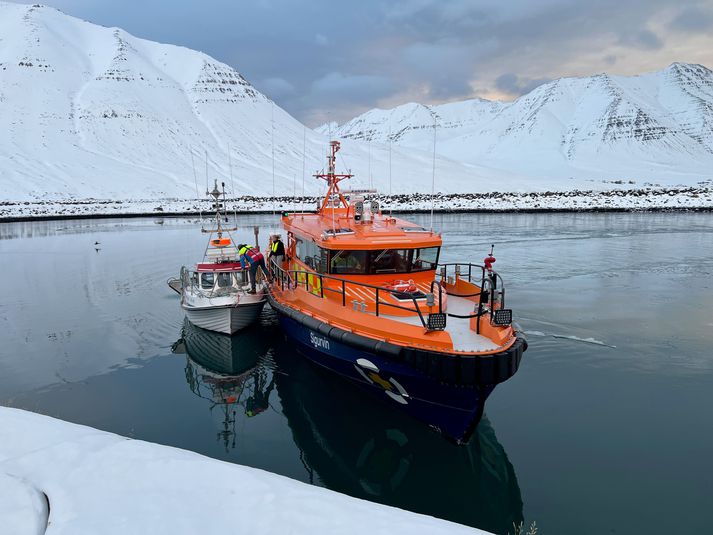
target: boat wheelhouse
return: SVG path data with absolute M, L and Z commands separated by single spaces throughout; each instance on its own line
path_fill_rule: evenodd
M 497 384 L 506 380 L 516 372 L 527 343 L 512 325 L 512 311 L 506 308 L 503 280 L 491 267 L 495 259 L 490 254 L 483 265 L 440 262 L 442 237 L 433 231 L 380 212 L 378 202 L 367 198 L 368 192 L 341 192 L 338 183 L 352 175 L 335 173 L 336 156 L 340 142 L 332 140 L 327 173 L 315 175 L 327 181 L 328 189 L 317 213 L 283 214 L 282 224 L 288 238 L 286 258 L 282 266 L 273 265 L 275 276 L 268 298 L 288 336 L 299 342 L 306 356 L 314 362 L 356 382 L 458 442 L 467 442 L 482 414 L 484 402 Z

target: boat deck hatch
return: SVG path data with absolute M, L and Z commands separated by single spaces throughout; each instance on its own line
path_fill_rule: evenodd
M 324 228 L 323 233 L 328 236 L 337 236 L 342 235 L 355 234 L 355 230 L 348 228 L 335 228 L 333 229 L 325 229 Z
M 425 299 L 427 295 L 423 292 L 419 291 L 413 292 L 396 292 L 390 293 L 395 299 L 405 301 L 410 301 L 415 298 L 416 299 Z

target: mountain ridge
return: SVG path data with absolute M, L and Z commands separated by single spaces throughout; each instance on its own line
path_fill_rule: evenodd
M 628 77 L 600 74 L 587 77 L 565 77 L 541 85 L 510 103 L 480 99 L 474 99 L 432 106 L 410 103 L 385 110 L 373 109 L 331 129 L 339 138 L 395 144 L 405 148 L 433 149 L 434 116 L 437 123 L 437 152 L 443 156 L 524 173 L 523 166 L 507 165 L 506 158 L 520 154 L 530 156 L 528 164 L 534 164 L 536 176 L 544 176 L 555 167 L 576 176 L 578 171 L 600 168 L 604 177 L 617 172 L 624 176 L 640 165 L 639 177 L 643 176 L 647 167 L 669 167 L 672 175 L 690 173 L 709 178 L 713 167 L 713 72 L 704 65 L 675 62 L 662 70 Z M 613 159 L 613 165 L 602 164 L 601 159 Z M 324 125 L 316 130 L 324 132 Z M 459 113 L 455 120 L 453 110 Z

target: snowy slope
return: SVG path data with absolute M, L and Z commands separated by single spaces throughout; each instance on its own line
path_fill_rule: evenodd
M 302 154 L 302 125 L 258 92 L 235 70 L 204 55 L 182 48 L 139 40 L 116 28 L 103 28 L 65 15 L 51 8 L 0 3 L 0 160 L 3 197 L 28 193 L 34 196 L 123 197 L 136 196 L 196 196 L 190 151 L 195 154 L 196 166 L 201 175 L 199 190 L 205 185 L 205 152 L 211 174 L 218 168 L 223 176 L 227 174 L 229 148 L 236 161 L 234 169 L 240 188 L 253 188 L 257 183 L 264 194 L 272 190 L 271 171 L 266 163 L 271 139 L 271 117 L 274 111 L 276 144 L 293 156 L 280 163 L 295 169 L 295 153 Z
M 545 181 L 556 184 L 564 180 L 614 180 L 657 181 L 669 184 L 690 184 L 713 177 L 713 72 L 703 66 L 675 63 L 662 71 L 631 77 L 600 75 L 584 78 L 564 78 L 542 85 L 511 103 L 494 102 L 478 99 L 430 107 L 411 103 L 389 110 L 372 110 L 338 127 L 332 126 L 332 131 L 340 137 L 386 143 L 390 139 L 399 146 L 428 150 L 433 146 L 434 115 L 437 122 L 437 153 L 446 157 L 532 177 L 535 183 Z
M 205 189 L 206 175 L 226 180 L 230 189 L 230 166 L 235 179 L 235 194 L 284 195 L 302 191 L 303 145 L 305 149 L 306 193 L 317 193 L 322 187 L 309 175 L 324 166 L 328 138 L 308 129 L 251 86 L 236 70 L 197 51 L 138 39 L 117 28 L 104 28 L 66 15 L 52 8 L 0 2 L 0 200 L 94 198 L 128 199 L 145 198 L 194 198 Z M 388 156 L 385 150 L 371 149 L 365 144 L 353 142 L 344 147 L 339 162 L 364 178 L 353 186 L 366 186 L 370 170 L 385 174 Z M 401 181 L 405 191 L 426 190 L 430 185 L 430 155 L 397 150 L 392 155 L 392 165 L 409 179 Z M 474 167 L 446 161 L 442 165 L 453 176 L 465 180 L 473 174 Z M 275 157 L 275 186 L 273 182 L 273 138 Z

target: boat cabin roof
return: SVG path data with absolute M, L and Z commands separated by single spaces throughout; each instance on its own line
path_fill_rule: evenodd
M 443 243 L 439 234 L 411 222 L 379 213 L 374 214 L 370 222 L 355 221 L 353 207 L 348 208 L 328 208 L 319 213 L 297 213 L 283 215 L 282 222 L 285 230 L 303 238 L 312 238 L 316 244 L 325 249 L 354 250 L 374 250 L 388 248 L 417 248 L 439 246 Z

